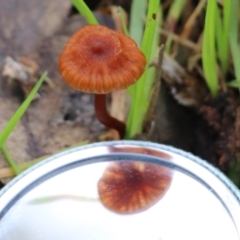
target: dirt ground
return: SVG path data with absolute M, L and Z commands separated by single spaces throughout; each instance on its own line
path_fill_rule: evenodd
M 37 65 L 33 74 L 29 74 L 26 81 L 22 81 L 13 77 L 0 76 L 0 129 L 3 129 L 6 124 L 24 99 L 27 94 L 38 78 L 44 71 L 48 71 L 49 81 L 44 83 L 39 92 L 39 97 L 34 100 L 21 120 L 8 139 L 6 144 L 13 158 L 18 164 L 27 161 L 46 155 L 51 154 L 87 139 L 90 140 L 98 135 L 104 128 L 95 118 L 93 103 L 93 96 L 72 90 L 63 81 L 58 71 L 57 65 L 58 57 L 69 37 L 77 30 L 86 24 L 83 18 L 77 14 L 72 17 L 67 17 L 71 10 L 71 6 L 69 1 L 62 0 L 53 2 L 45 1 L 28 1 L 22 0 L 16 6 L 14 1 L 1 1 L 0 5 L 0 72 L 3 73 L 6 62 L 6 57 L 10 56 L 14 61 L 27 63 L 31 67 Z M 4 157 L 0 157 L 0 167 L 6 167 L 7 165 L 3 158 Z M 30 19 L 26 15 L 26 11 L 31 12 Z

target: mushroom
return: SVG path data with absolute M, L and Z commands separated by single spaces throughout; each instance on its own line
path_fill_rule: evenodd
M 95 93 L 95 106 L 96 114 L 100 122 L 110 128 L 116 129 L 119 133 L 121 140 L 124 136 L 125 130 L 125 124 L 109 115 L 106 108 L 106 94 L 113 91 L 126 88 L 136 82 L 144 72 L 146 61 L 144 54 L 138 49 L 136 43 L 130 38 L 121 33 L 115 31 L 103 26 L 97 25 L 87 25 L 76 32 L 69 40 L 59 58 L 59 69 L 62 76 L 68 85 L 77 90 L 91 93 Z
M 172 179 L 172 171 L 166 167 L 161 166 L 156 164 L 141 162 L 133 161 L 120 161 L 118 162 L 110 163 L 108 167 L 105 170 L 101 178 L 98 183 L 98 190 L 101 202 L 105 207 L 114 212 L 122 214 L 129 214 L 141 212 L 146 210 L 151 207 L 161 199 L 167 191 L 170 186 Z

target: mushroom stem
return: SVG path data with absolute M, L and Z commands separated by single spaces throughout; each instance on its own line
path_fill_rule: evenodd
M 106 107 L 106 94 L 95 94 L 95 100 L 94 105 L 95 103 L 95 109 L 96 115 L 99 121 L 107 127 L 113 129 L 117 130 L 121 139 L 125 138 L 124 137 L 126 127 L 125 123 L 124 123 L 109 115 L 109 114 Z

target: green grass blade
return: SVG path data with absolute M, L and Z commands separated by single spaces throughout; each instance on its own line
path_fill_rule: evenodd
M 238 40 L 239 36 L 238 35 L 238 20 L 239 4 L 239 0 L 231 0 L 231 10 L 230 17 L 231 15 L 230 24 L 230 32 L 229 37 L 230 35 L 230 48 L 233 60 L 234 69 L 235 73 L 236 79 L 240 79 L 240 50 Z
M 223 23 L 220 14 L 220 10 L 221 9 L 217 8 L 216 15 L 216 26 L 215 28 L 216 40 L 217 54 L 221 64 L 222 69 L 224 74 L 226 73 L 226 69 L 223 67 L 226 65 L 225 62 L 224 54 L 224 50 L 222 49 L 226 48 L 222 46 L 222 38 L 224 34 L 223 25 Z
M 8 123 L 1 133 L 0 136 L 0 148 L 1 148 L 6 140 L 17 124 L 20 119 L 27 109 L 29 105 L 45 79 L 47 75 L 47 72 L 44 72 L 30 93 L 27 98 L 18 109 Z
M 140 1 L 140 5 L 137 4 L 139 4 L 139 0 L 133 0 L 132 2 L 130 15 L 129 32 L 130 37 L 135 40 L 135 41 L 140 48 L 141 45 L 143 34 L 144 29 L 146 12 L 147 0 L 144 0 Z M 127 123 L 128 125 L 131 121 L 132 122 L 134 110 L 134 107 L 136 103 L 137 86 L 134 84 L 127 89 L 127 91 L 130 95 L 132 101 L 131 102 L 131 108 L 129 112 L 128 117 Z
M 215 17 L 217 5 L 216 0 L 212 0 L 207 2 L 207 10 L 206 12 L 205 23 L 203 41 L 202 54 L 203 68 L 206 81 L 212 95 L 212 96 L 216 97 L 218 90 L 217 66 L 216 59 L 215 38 L 216 17 Z
M 81 14 L 86 20 L 89 24 L 98 24 L 98 22 L 91 10 L 90 10 L 86 4 L 83 0 L 71 0 L 71 1 L 73 5 Z
M 228 64 L 229 46 L 229 33 L 230 29 L 231 11 L 231 0 L 226 0 L 224 1 L 223 22 L 223 31 L 222 48 L 222 66 L 224 74 L 228 73 L 227 72 Z
M 3 144 L 1 148 L 3 154 L 8 163 L 11 167 L 13 171 L 16 174 L 14 175 L 19 175 L 21 172 L 20 168 L 18 166 L 12 158 L 5 145 Z
M 149 7 L 147 15 L 147 20 L 143 37 L 142 46 L 141 44 L 141 49 L 145 55 L 147 60 L 147 63 L 149 63 L 152 51 L 152 44 L 154 40 L 154 36 L 156 27 L 156 17 L 158 13 L 159 5 L 159 0 L 149 0 Z M 138 82 L 139 86 L 141 82 Z
M 240 89 L 240 79 L 235 79 L 237 80 L 233 80 L 227 83 L 227 86 Z
M 230 20 L 231 4 L 231 0 L 229 1 L 224 1 L 223 16 L 223 20 L 221 20 L 221 15 L 220 10 L 218 7 L 216 10 L 216 28 L 215 26 L 216 35 L 217 51 L 219 59 L 221 64 L 222 71 L 226 76 L 228 65 L 229 45 L 229 38 Z
M 142 1 L 137 0 L 133 0 L 132 2 L 131 9 L 130 17 L 129 30 L 129 34 L 135 41 L 140 48 L 142 40 L 143 34 L 144 28 L 143 28 L 145 20 L 147 5 L 147 0 L 140 0 Z
M 147 110 L 144 104 L 150 99 L 146 99 L 142 96 L 146 96 L 145 91 L 145 86 L 147 79 L 147 73 L 148 69 L 146 69 L 144 73 L 135 85 L 135 91 L 134 98 L 132 98 L 132 103 L 127 122 L 126 138 L 130 138 L 137 134 L 142 132 L 142 126 L 145 115 Z M 145 27 L 141 49 L 144 54 L 145 54 L 147 62 L 148 67 L 150 60 L 152 52 L 152 47 L 153 45 L 156 26 L 156 16 L 158 12 L 160 1 L 158 0 L 149 0 L 146 25 Z
M 144 29 L 146 12 L 147 4 L 147 0 L 140 0 L 142 1 L 137 0 L 133 0 L 132 2 L 130 15 L 129 30 L 129 36 L 136 42 L 139 47 L 141 46 Z M 133 84 L 135 85 L 130 86 L 127 90 L 130 95 L 132 99 L 134 99 L 136 94 L 137 89 L 136 88 L 136 84 Z M 129 118 L 131 118 L 131 110 L 129 114 L 130 114 Z
M 161 26 L 162 20 L 162 14 L 160 6 L 159 9 L 156 20 L 156 25 L 153 39 L 152 46 L 150 61 L 151 61 L 154 59 L 158 59 L 158 51 L 160 39 L 160 30 L 159 26 Z M 150 95 L 153 83 L 155 79 L 156 69 L 155 67 L 151 67 L 147 70 L 147 74 L 145 82 L 144 91 L 144 97 L 146 101 L 144 102 L 145 106 L 144 105 L 145 109 L 148 109 L 149 102 L 148 100 L 150 99 Z

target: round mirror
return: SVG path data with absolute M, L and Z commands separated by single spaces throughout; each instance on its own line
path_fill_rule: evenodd
M 53 239 L 64 240 L 68 239 L 119 240 L 130 240 L 134 239 L 143 240 L 202 240 L 225 239 L 239 240 L 240 224 L 240 196 L 238 190 L 217 170 L 198 158 L 186 153 L 167 146 L 144 142 L 124 141 L 93 144 L 64 152 L 48 159 L 25 172 L 11 182 L 1 191 L 0 204 L 0 240 L 28 240 Z

